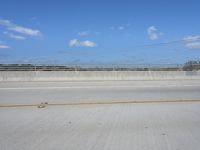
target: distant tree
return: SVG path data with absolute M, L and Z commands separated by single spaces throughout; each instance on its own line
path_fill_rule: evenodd
M 184 64 L 183 69 L 185 71 L 191 71 L 196 70 L 200 70 L 200 61 L 196 61 L 192 60 L 193 61 L 189 61 Z

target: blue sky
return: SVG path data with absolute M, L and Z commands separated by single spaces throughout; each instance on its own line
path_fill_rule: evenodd
M 171 63 L 183 63 L 188 60 L 195 59 L 200 59 L 200 21 L 199 17 L 200 11 L 200 1 L 196 0 L 167 0 L 163 1 L 157 0 L 103 0 L 99 1 L 91 0 L 17 0 L 0 0 L 0 63 L 47 63 L 70 64 L 122 64 Z

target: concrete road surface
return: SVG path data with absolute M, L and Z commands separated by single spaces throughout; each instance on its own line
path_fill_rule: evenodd
M 57 106 L 40 109 L 32 107 L 21 108 L 0 108 L 0 149 L 3 150 L 199 150 L 200 144 L 200 102 L 192 102 L 190 103 L 171 103 L 131 104 L 109 105 L 72 106 Z
M 143 100 L 167 100 L 188 99 L 195 100 L 200 99 L 200 80 L 170 80 L 166 81 L 95 81 L 81 82 L 76 81 L 72 82 L 0 82 L 0 104 L 31 104 L 45 102 L 84 102 L 107 101 L 121 101 L 134 100 L 138 101 Z
M 36 107 L 0 107 L 0 150 L 80 150 L 199 150 L 200 146 L 200 101 L 191 101 L 187 102 L 182 102 L 144 103 L 96 105 L 53 106 L 49 106 L 40 109 Z M 176 100 L 180 99 L 195 100 L 200 100 L 200 80 L 188 80 L 186 81 L 178 80 L 172 81 L 133 81 L 77 82 L 0 82 L 0 105 L 11 104 L 33 104 L 45 101 L 50 102 L 89 102 L 102 101 L 104 102 L 134 100 L 140 101 L 145 100 Z

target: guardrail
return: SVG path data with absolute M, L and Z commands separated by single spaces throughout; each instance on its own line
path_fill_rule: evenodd
M 183 70 L 184 65 L 180 64 L 129 64 L 111 65 L 45 65 L 39 64 L 41 65 L 23 64 L 3 64 L 1 65 L 0 66 L 0 71 L 130 71 L 166 71 L 174 71 Z

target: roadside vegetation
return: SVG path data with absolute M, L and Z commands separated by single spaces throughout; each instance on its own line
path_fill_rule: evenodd
M 199 61 L 191 60 L 193 61 L 189 61 L 182 65 L 183 64 L 175 65 L 151 65 L 123 65 L 103 65 L 105 66 L 99 65 L 92 66 L 82 65 L 43 65 L 23 64 L 0 64 L 0 71 L 195 71 L 200 70 L 200 61 L 198 60 Z

